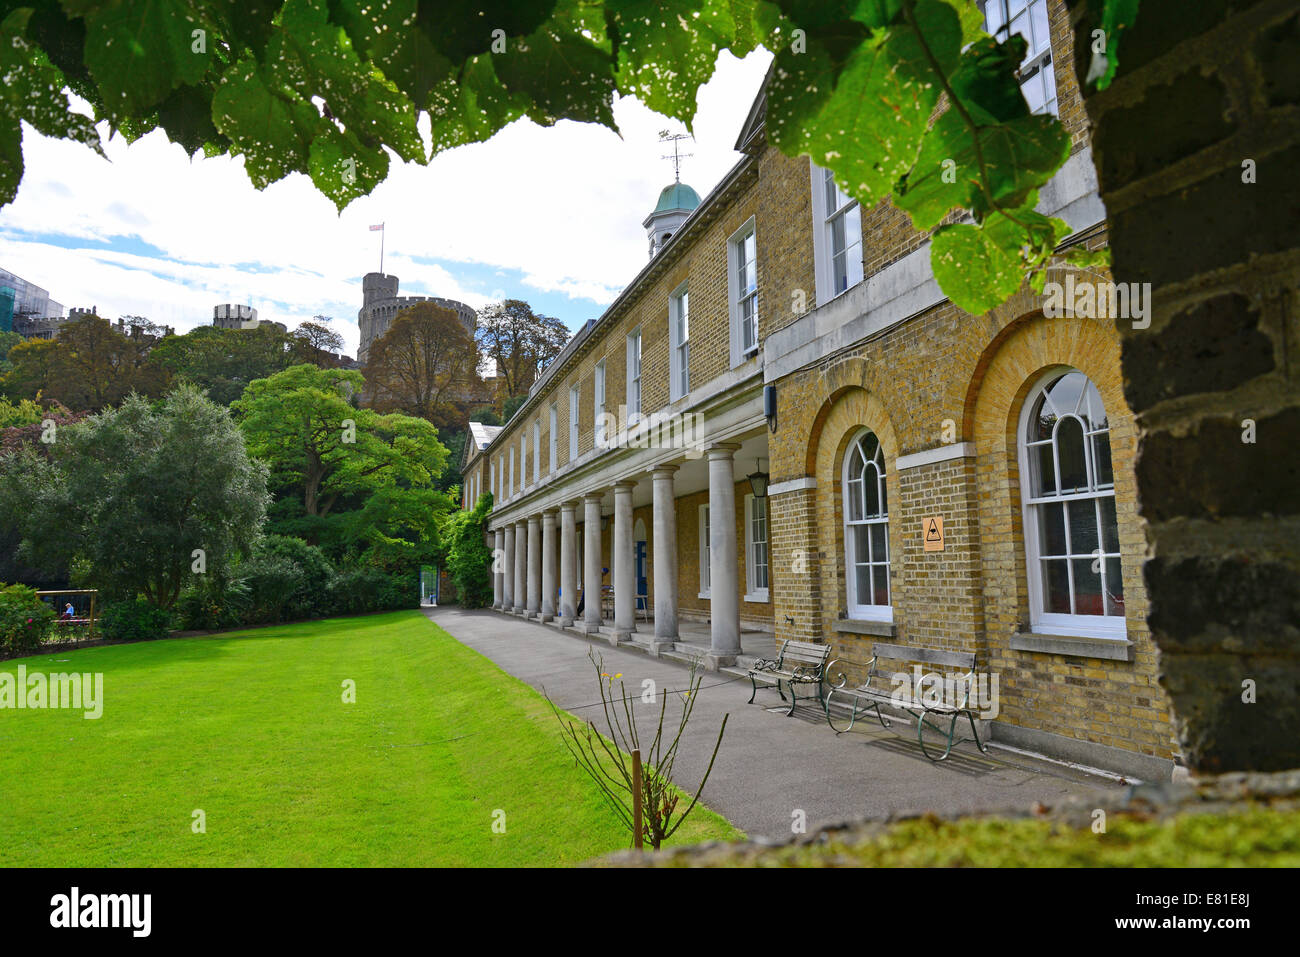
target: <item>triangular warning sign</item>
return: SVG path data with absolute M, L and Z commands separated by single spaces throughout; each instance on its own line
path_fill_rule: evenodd
M 927 524 L 925 540 L 933 542 L 941 541 L 942 537 L 936 519 L 930 518 Z

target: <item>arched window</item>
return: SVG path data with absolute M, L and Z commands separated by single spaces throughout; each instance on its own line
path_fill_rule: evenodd
M 845 458 L 843 482 L 847 609 L 850 617 L 891 621 L 888 538 L 888 516 L 885 463 L 880 443 L 873 432 L 865 431 L 851 443 Z
M 1032 390 L 1026 403 L 1019 440 L 1032 628 L 1040 632 L 1105 637 L 1123 637 L 1125 612 L 1108 420 L 1098 389 L 1083 373 L 1073 370 L 1051 374 Z

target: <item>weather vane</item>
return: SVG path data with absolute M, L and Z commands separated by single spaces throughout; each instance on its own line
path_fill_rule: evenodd
M 690 153 L 683 154 L 679 152 L 679 141 L 692 138 L 688 134 L 680 133 L 671 133 L 667 130 L 662 130 L 659 135 L 660 142 L 673 142 L 674 153 L 670 155 L 664 154 L 661 159 L 670 159 L 674 162 L 675 181 L 680 183 L 680 167 L 682 159 L 694 156 Z

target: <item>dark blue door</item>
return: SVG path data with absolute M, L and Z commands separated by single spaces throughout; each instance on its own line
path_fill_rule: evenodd
M 646 569 L 647 541 L 636 541 L 634 547 L 636 583 L 636 593 L 639 599 L 646 597 L 648 593 L 648 587 Z M 644 607 L 644 603 L 639 602 L 640 607 Z

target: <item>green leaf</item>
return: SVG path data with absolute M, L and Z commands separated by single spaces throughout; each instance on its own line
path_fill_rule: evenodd
M 457 68 L 422 31 L 410 28 L 417 16 L 418 0 L 335 0 L 331 5 L 331 20 L 344 28 L 358 54 L 381 72 L 408 96 L 416 110 L 427 108 L 430 91 L 454 77 Z
M 287 0 L 281 15 L 280 28 L 268 46 L 271 79 L 292 88 L 305 99 L 320 96 L 332 114 L 360 143 L 374 150 L 387 144 L 406 161 L 425 163 L 424 146 L 418 131 L 416 110 L 411 101 L 380 73 L 360 60 L 345 29 L 328 20 L 327 0 Z
M 445 79 L 430 91 L 428 110 L 431 120 L 433 154 L 468 143 L 486 140 L 506 125 L 524 114 L 530 103 L 526 95 L 513 93 L 505 88 L 497 77 L 490 57 L 476 57 L 467 63 L 459 79 Z
M 212 93 L 209 88 L 189 86 L 182 86 L 176 90 L 157 108 L 157 120 L 171 141 L 182 146 L 189 155 L 193 156 L 208 144 L 224 140 L 212 120 Z
M 956 110 L 949 108 L 926 134 L 918 161 L 895 192 L 894 204 L 911 214 L 913 225 L 920 230 L 931 230 L 953 208 L 970 209 L 980 220 L 996 207 L 1013 208 L 1046 183 L 1069 155 L 1070 138 L 1058 120 L 1051 115 L 1027 115 L 1000 125 L 978 127 L 978 152 L 975 137 Z
M 0 120 L 0 204 L 7 204 L 15 199 L 24 171 L 24 167 L 21 146 L 22 135 L 20 124 L 9 116 L 2 116 Z
M 332 124 L 326 123 L 322 132 L 313 139 L 310 149 L 309 166 L 310 176 L 317 189 L 333 201 L 340 213 L 352 200 L 369 193 L 386 178 L 389 167 L 389 156 L 383 149 L 373 149 L 362 145 L 352 134 L 340 130 Z
M 63 0 L 64 9 L 84 16 L 86 30 L 85 61 L 101 92 L 106 115 L 114 119 L 140 113 L 156 105 L 180 84 L 197 84 L 209 70 L 218 37 L 218 28 L 199 0 L 109 0 L 99 4 L 83 0 Z
M 961 309 L 976 315 L 985 313 L 1014 295 L 1028 275 L 1051 256 L 1059 240 L 1071 231 L 1064 221 L 1035 213 L 1032 208 L 1033 197 L 1025 207 L 1009 211 L 1010 215 L 999 212 L 992 213 L 981 226 L 965 223 L 943 226 L 934 233 L 931 246 L 931 265 L 936 280 L 946 296 Z
M 499 37 L 510 39 L 528 35 L 540 29 L 556 9 L 556 0 L 418 0 L 416 26 L 448 60 L 457 64 L 491 51 L 493 41 Z
M 31 43 L 22 33 L 30 21 L 31 9 L 21 8 L 9 13 L 0 25 L 0 74 L 5 80 L 0 86 L 0 205 L 12 201 L 17 192 L 24 168 L 21 152 L 21 121 L 25 121 L 46 136 L 71 140 L 87 146 L 104 156 L 99 134 L 91 118 L 73 111 L 64 92 L 65 80 L 62 73 L 52 65 L 43 50 Z
M 614 90 L 613 59 L 610 53 L 579 34 L 563 33 L 549 26 L 544 27 L 524 38 L 508 41 L 505 52 L 491 55 L 494 69 L 504 88 L 532 100 L 527 114 L 540 125 L 552 125 L 560 119 L 600 123 L 614 129 L 612 106 Z
M 741 58 L 754 48 L 752 24 L 754 0 L 610 0 L 604 5 L 614 29 L 618 31 L 618 90 L 623 94 L 634 95 L 654 111 L 682 120 L 689 128 L 696 112 L 698 90 L 713 74 L 719 52 L 725 48 Z
M 816 164 L 832 170 L 838 182 L 866 207 L 891 191 L 896 180 L 912 167 L 929 120 L 937 103 L 940 89 L 931 70 L 930 55 L 947 74 L 956 68 L 960 55 L 961 25 L 955 9 L 937 0 L 922 0 L 914 6 L 921 34 L 900 19 L 874 32 L 855 48 L 837 74 L 835 56 L 824 35 L 808 35 L 808 53 L 780 52 L 768 94 L 768 115 L 772 140 L 786 153 L 807 153 Z M 919 40 L 923 35 L 929 56 Z
M 289 89 L 274 85 L 251 57 L 246 57 L 230 67 L 223 76 L 213 98 L 213 118 L 217 129 L 231 141 L 235 149 L 245 156 L 246 170 L 255 187 L 261 189 L 294 171 L 307 172 L 310 147 L 319 130 L 326 124 L 314 106 Z
M 1132 27 L 1138 14 L 1139 0 L 1105 0 L 1102 28 L 1104 32 L 1105 44 L 1105 53 L 1094 52 L 1087 76 L 1087 80 L 1096 80 L 1096 85 L 1099 90 L 1105 90 L 1114 78 L 1119 64 L 1118 53 L 1123 32 Z

